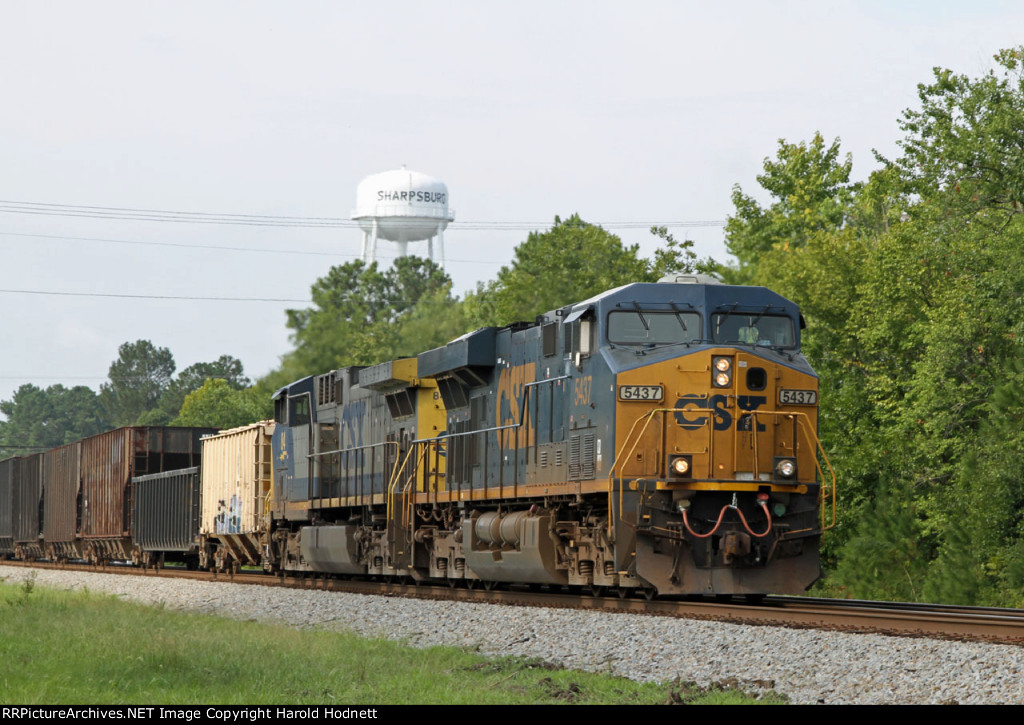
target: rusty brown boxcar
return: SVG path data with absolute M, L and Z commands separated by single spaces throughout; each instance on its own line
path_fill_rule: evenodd
M 132 556 L 132 535 L 133 490 L 131 479 L 136 476 L 196 466 L 200 463 L 200 436 L 216 431 L 208 428 L 124 427 L 85 439 L 81 443 L 81 475 L 82 485 L 81 522 L 82 556 L 92 562 L 114 559 L 127 560 Z
M 78 530 L 80 480 L 80 462 L 81 442 L 75 442 L 43 453 L 41 460 L 42 489 L 44 502 L 42 528 L 46 558 L 53 560 L 65 560 L 80 557 Z
M 144 566 L 161 566 L 166 561 L 185 561 L 191 568 L 198 565 L 200 494 L 200 481 L 199 468 L 193 467 L 136 477 L 132 481 L 135 493 L 134 516 L 134 542 L 133 561 Z
M 13 523 L 12 507 L 13 501 L 13 477 L 16 458 L 13 457 L 0 461 L 0 557 L 8 557 L 14 554 Z
M 16 459 L 13 482 L 12 511 L 15 555 L 22 560 L 42 558 L 43 552 L 41 533 L 42 491 L 40 471 L 42 454 L 37 453 L 26 457 Z

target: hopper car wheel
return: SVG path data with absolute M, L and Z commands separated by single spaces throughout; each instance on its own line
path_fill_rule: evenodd
M 457 588 L 460 580 L 453 578 L 449 578 L 446 580 L 449 588 Z
M 617 594 L 620 599 L 624 599 L 629 598 L 632 592 L 633 591 L 629 588 L 621 586 L 616 589 Z
M 647 601 L 651 601 L 655 599 L 657 595 L 657 590 L 653 588 L 644 588 L 643 593 L 644 597 Z
M 472 590 L 477 588 L 481 580 L 473 579 L 466 579 L 466 588 Z
M 606 592 L 606 587 L 599 585 L 593 585 L 591 588 L 591 592 L 592 596 L 596 598 L 600 598 L 604 596 Z
M 758 605 L 762 604 L 765 598 L 766 594 L 747 594 L 743 596 L 747 603 L 754 605 Z

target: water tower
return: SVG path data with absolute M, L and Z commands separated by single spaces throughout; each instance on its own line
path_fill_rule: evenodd
M 363 232 L 362 259 L 368 265 L 375 260 L 377 240 L 382 239 L 398 243 L 400 256 L 406 255 L 409 242 L 428 240 L 428 258 L 434 260 L 434 237 L 438 239 L 438 262 L 444 267 L 443 231 L 454 218 L 454 211 L 448 207 L 448 191 L 444 182 L 424 174 L 409 170 L 404 166 L 399 169 L 367 176 L 357 187 L 356 209 L 351 215 L 352 219 L 358 221 Z

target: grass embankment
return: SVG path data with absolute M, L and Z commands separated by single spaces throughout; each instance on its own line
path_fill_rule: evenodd
M 749 702 L 753 699 L 728 688 L 703 689 L 687 684 L 645 685 L 612 676 L 575 672 L 520 658 L 490 659 L 448 646 L 420 649 L 333 632 L 304 630 L 138 606 L 104 594 L 64 592 L 36 587 L 31 576 L 18 584 L 0 584 L 0 700 L 9 704 L 517 704 L 566 703 L 602 704 L 727 703 Z

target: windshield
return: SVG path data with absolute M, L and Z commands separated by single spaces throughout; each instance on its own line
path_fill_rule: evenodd
M 610 312 L 608 319 L 608 338 L 610 342 L 623 345 L 674 344 L 694 341 L 701 338 L 701 319 L 697 313 L 680 311 L 675 312 L 640 310 Z
M 786 316 L 731 312 L 714 314 L 712 318 L 712 340 L 717 343 L 764 345 L 774 347 L 791 348 L 796 346 L 793 320 Z

